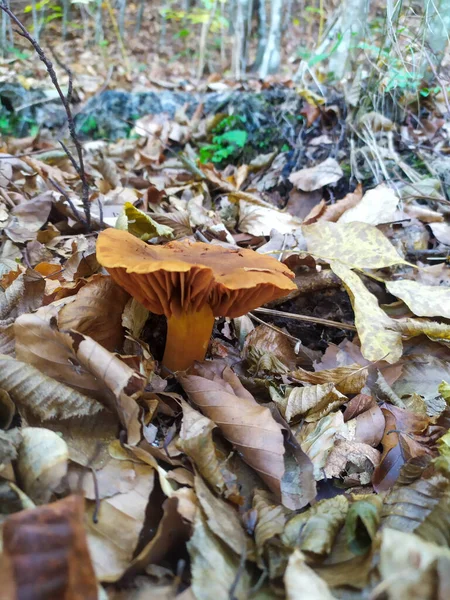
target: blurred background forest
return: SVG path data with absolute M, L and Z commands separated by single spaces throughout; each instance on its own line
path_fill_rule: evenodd
M 372 89 L 410 93 L 426 92 L 422 83 L 432 80 L 443 65 L 450 26 L 450 3 L 445 0 L 421 0 L 412 2 L 368 0 L 301 0 L 166 0 L 159 2 L 116 0 L 14 1 L 6 2 L 38 41 L 53 48 L 61 59 L 72 66 L 86 97 L 98 91 L 99 87 L 144 87 L 170 77 L 186 84 L 206 76 L 212 89 L 220 88 L 213 82 L 228 79 L 264 78 L 270 75 L 297 82 L 335 83 L 346 78 L 349 82 L 364 81 Z M 23 66 L 30 54 L 30 48 L 13 34 L 13 26 L 4 12 L 1 17 L 0 47 L 3 60 L 0 75 L 2 81 L 11 80 L 17 73 L 26 88 L 38 84 L 41 73 L 38 67 Z

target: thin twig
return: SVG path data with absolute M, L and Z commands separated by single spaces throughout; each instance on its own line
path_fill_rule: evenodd
M 277 310 L 264 308 L 257 308 L 252 311 L 255 312 L 271 315 L 275 317 L 279 317 L 308 322 L 341 329 L 345 329 L 353 331 L 357 331 L 357 328 L 355 326 L 348 324 L 321 318 L 308 316 L 306 315 L 295 314 Z
M 73 202 L 63 188 L 54 180 L 50 177 L 47 177 L 47 178 L 57 191 L 61 193 L 61 194 L 67 202 L 75 217 L 78 220 L 84 224 L 86 224 L 84 220 L 81 217 L 77 209 L 73 203 Z
M 19 30 L 14 30 L 20 35 L 29 41 L 45 66 L 52 82 L 58 94 L 67 115 L 69 133 L 76 149 L 78 160 L 77 162 L 67 147 L 61 144 L 80 178 L 82 186 L 82 199 L 85 215 L 87 229 L 89 230 L 91 221 L 90 215 L 89 196 L 89 185 L 87 181 L 84 165 L 82 147 L 80 142 L 76 133 L 75 124 L 70 104 L 71 95 L 73 86 L 72 81 L 72 72 L 66 67 L 64 67 L 69 76 L 69 85 L 68 94 L 64 95 L 57 78 L 52 62 L 48 59 L 39 43 L 30 34 L 26 28 L 18 18 L 5 3 L 0 2 L 0 9 L 7 14 L 14 23 L 18 26 Z

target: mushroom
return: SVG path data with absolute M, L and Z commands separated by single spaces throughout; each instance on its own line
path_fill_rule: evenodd
M 297 287 L 291 280 L 295 275 L 284 265 L 275 259 L 247 249 L 242 249 L 185 240 L 171 242 L 165 245 L 149 245 L 125 231 L 110 228 L 100 233 L 97 242 L 97 258 L 100 264 L 106 268 L 116 282 L 153 313 L 166 315 L 168 325 L 167 336 L 163 365 L 172 371 L 186 370 L 196 360 L 204 360 L 214 323 L 214 318 L 218 316 L 238 317 L 257 307 L 276 298 L 286 295 Z

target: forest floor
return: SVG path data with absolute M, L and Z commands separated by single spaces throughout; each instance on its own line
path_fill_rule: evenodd
M 38 578 L 51 597 L 129 599 L 348 599 L 414 598 L 430 600 L 450 597 L 450 142 L 450 108 L 445 87 L 409 94 L 380 93 L 375 102 L 363 84 L 345 88 L 296 85 L 289 76 L 236 83 L 214 74 L 200 83 L 174 72 L 168 79 L 160 67 L 129 76 L 119 60 L 111 73 L 87 52 L 74 69 L 76 121 L 83 150 L 84 180 L 56 139 L 63 138 L 75 158 L 77 151 L 60 121 L 48 126 L 55 113 L 54 94 L 30 96 L 18 112 L 16 100 L 2 113 L 0 145 L 0 469 L 0 507 L 3 538 L 1 599 L 13 600 Z M 216 318 L 205 361 L 182 373 L 169 374 L 161 366 L 167 334 L 166 317 L 141 306 L 136 283 L 119 288 L 96 249 L 98 233 L 113 228 L 132 239 L 113 256 L 130 266 L 144 241 L 152 248 L 186 238 L 226 251 L 252 250 L 291 274 L 294 285 L 290 293 L 242 314 Z M 43 65 L 31 54 L 0 65 L 0 97 L 49 88 Z M 65 89 L 70 81 L 62 66 L 56 68 Z M 122 89 L 132 96 L 107 96 Z

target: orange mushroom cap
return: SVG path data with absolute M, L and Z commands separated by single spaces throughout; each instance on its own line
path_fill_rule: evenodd
M 110 228 L 100 233 L 97 244 L 97 261 L 109 271 L 113 279 L 149 310 L 156 314 L 163 314 L 167 317 L 178 317 L 185 312 L 197 312 L 207 303 L 215 316 L 236 317 L 279 297 L 286 295 L 297 287 L 291 280 L 295 275 L 284 265 L 275 259 L 247 249 L 237 249 L 187 240 L 171 242 L 162 246 L 149 245 L 125 231 Z

